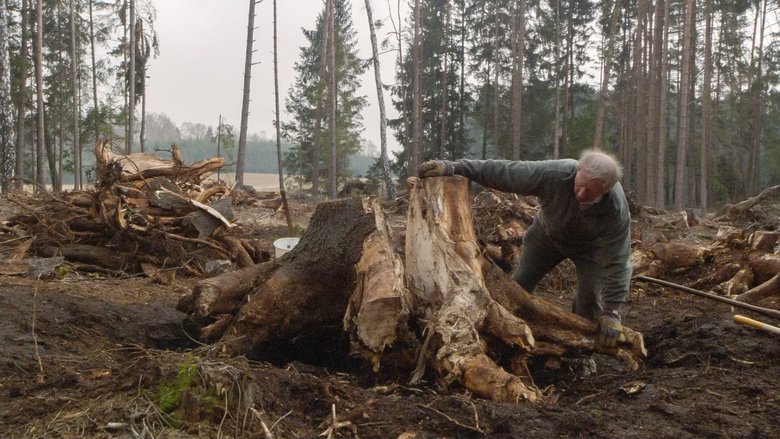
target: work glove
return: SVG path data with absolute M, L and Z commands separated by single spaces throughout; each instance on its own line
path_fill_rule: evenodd
M 445 160 L 431 160 L 423 163 L 419 166 L 418 173 L 420 178 L 447 176 L 454 176 L 454 165 L 452 162 Z
M 604 311 L 599 316 L 597 320 L 599 332 L 598 338 L 598 342 L 602 347 L 609 348 L 614 348 L 616 347 L 622 333 L 622 327 L 620 314 L 616 311 Z

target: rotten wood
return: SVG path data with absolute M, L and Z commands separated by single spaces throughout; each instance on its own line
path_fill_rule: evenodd
M 410 310 L 408 300 L 408 292 L 403 284 L 404 268 L 399 256 L 393 250 L 390 231 L 380 205 L 376 198 L 371 198 L 368 204 L 375 215 L 376 229 L 364 240 L 362 254 L 356 266 L 356 285 L 347 307 L 344 318 L 344 329 L 351 337 L 351 354 L 364 357 L 371 363 L 374 371 L 378 372 L 385 350 L 402 340 L 409 340 L 412 336 L 408 332 Z

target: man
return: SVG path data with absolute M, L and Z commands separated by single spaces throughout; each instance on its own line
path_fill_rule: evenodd
M 521 257 L 513 277 L 527 292 L 533 292 L 541 278 L 566 258 L 571 259 L 576 266 L 578 288 L 572 312 L 598 322 L 600 344 L 605 347 L 615 347 L 622 331 L 620 308 L 628 293 L 632 268 L 629 261 L 630 247 L 630 215 L 626 198 L 619 180 L 622 176 L 622 168 L 614 157 L 601 151 L 585 150 L 579 161 L 571 159 L 541 161 L 461 160 L 454 162 L 439 160 L 424 162 L 419 169 L 419 177 L 462 175 L 484 186 L 506 192 L 538 196 L 541 208 L 524 237 Z

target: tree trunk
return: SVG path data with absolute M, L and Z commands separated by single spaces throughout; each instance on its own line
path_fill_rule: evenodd
M 129 64 L 128 79 L 129 83 L 128 90 L 128 134 L 129 134 L 126 145 L 126 153 L 131 154 L 134 148 L 135 132 L 135 114 L 136 92 L 135 88 L 136 84 L 136 47 L 137 43 L 135 30 L 136 26 L 135 0 L 129 0 L 129 22 L 128 26 L 129 32 L 129 45 L 128 50 Z
M 493 112 L 492 116 L 493 146 L 493 153 L 492 158 L 497 159 L 504 158 L 500 146 L 500 104 L 501 100 L 500 96 L 501 92 L 500 87 L 500 76 L 501 68 L 499 55 L 501 50 L 500 38 L 501 30 L 499 17 L 501 12 L 501 2 L 498 0 L 494 2 L 494 20 L 493 62 Z
M 706 0 L 703 11 L 705 16 L 703 77 L 702 94 L 701 137 L 699 198 L 702 210 L 706 212 L 708 205 L 709 177 L 709 165 L 708 167 L 710 143 L 712 130 L 711 126 L 713 122 L 712 117 L 712 102 L 711 89 L 712 67 L 712 0 Z
M 74 171 L 74 188 L 80 190 L 81 188 L 81 157 L 80 134 L 80 89 L 78 71 L 79 60 L 78 56 L 76 18 L 76 13 L 74 4 L 74 0 L 70 0 L 69 4 L 70 10 L 71 53 L 71 80 L 73 113 L 72 118 L 73 153 Z
M 647 156 L 648 157 L 646 120 L 644 116 L 647 108 L 647 98 L 646 87 L 647 83 L 646 68 L 643 55 L 645 50 L 644 37 L 646 30 L 648 11 L 648 0 L 639 0 L 637 6 L 637 24 L 634 37 L 632 79 L 634 90 L 634 103 L 632 108 L 634 116 L 632 122 L 632 132 L 633 140 L 636 145 L 636 186 L 639 203 L 647 204 L 649 194 Z
M 524 60 L 525 34 L 525 20 L 526 0 L 516 0 L 512 5 L 516 5 L 516 9 L 512 15 L 513 31 L 512 47 L 513 57 L 512 82 L 512 160 L 520 160 L 521 156 L 523 127 L 522 124 L 522 98 L 524 82 L 523 74 Z
M 280 193 L 283 203 L 284 211 L 288 229 L 288 235 L 293 236 L 293 226 L 289 208 L 287 201 L 283 174 L 281 142 L 281 129 L 280 114 L 279 93 L 278 64 L 277 31 L 277 0 L 273 0 L 273 46 L 274 56 L 273 60 L 274 66 L 274 85 L 275 107 L 276 153 L 277 151 L 277 160 L 278 174 Z
M 246 161 L 246 147 L 248 123 L 252 62 L 254 25 L 256 0 L 249 0 L 249 4 L 246 47 L 244 72 L 243 93 L 238 148 L 236 162 L 236 181 L 238 187 L 243 186 Z
M 387 197 L 390 201 L 396 197 L 396 189 L 390 175 L 387 151 L 387 122 L 384 98 L 383 85 L 381 80 L 379 56 L 379 52 L 375 28 L 372 16 L 371 0 L 365 0 L 366 13 L 368 19 L 371 43 L 372 47 L 372 57 L 380 118 L 380 156 L 382 175 Z
M 749 136 L 749 145 L 747 181 L 748 194 L 757 190 L 759 186 L 759 163 L 761 140 L 763 128 L 764 111 L 763 92 L 764 88 L 763 69 L 764 40 L 765 32 L 764 30 L 767 5 L 767 0 L 762 0 L 760 12 L 759 9 L 759 3 L 756 4 L 757 10 L 757 14 L 761 15 L 760 23 L 758 29 L 758 44 L 755 65 L 753 68 L 755 72 L 754 82 L 751 85 L 751 112 L 752 117 L 750 123 L 751 128 Z
M 320 194 L 320 179 L 321 143 L 323 142 L 322 129 L 325 107 L 323 90 L 323 86 L 319 85 L 317 91 L 317 110 L 311 155 L 312 165 L 312 172 L 311 179 L 312 185 L 311 192 L 317 198 Z M 322 35 L 320 45 L 320 51 L 319 80 L 321 84 L 324 83 L 327 71 L 327 65 L 329 45 L 329 24 L 330 2 L 333 0 L 326 0 L 325 7 L 324 20 L 322 24 Z
M 42 6 L 43 0 L 36 0 L 36 37 L 34 49 L 35 51 L 35 73 L 37 104 L 36 108 L 37 112 L 37 128 L 36 151 L 36 176 L 35 181 L 41 187 L 45 187 L 45 171 L 44 164 L 46 147 L 45 144 L 45 125 L 44 96 L 42 46 L 43 48 L 43 17 Z
M 28 95 L 27 83 L 28 63 L 28 37 L 30 33 L 29 22 L 29 13 L 28 0 L 22 0 L 21 9 L 21 30 L 19 61 L 19 73 L 18 88 L 16 98 L 17 111 L 16 128 L 16 152 L 15 175 L 16 177 L 15 186 L 17 190 L 21 190 L 24 183 L 25 136 L 26 132 L 25 125 L 25 116 L 27 107 Z
M 421 17 L 421 0 L 414 0 L 414 30 L 412 46 L 413 90 L 412 140 L 410 154 L 407 171 L 407 176 L 415 176 L 421 161 L 421 140 L 422 106 L 421 85 L 422 75 L 421 58 L 422 54 Z
M 658 140 L 656 167 L 656 194 L 655 205 L 660 208 L 666 206 L 666 151 L 668 143 L 668 128 L 669 120 L 668 97 L 668 65 L 669 57 L 668 53 L 671 0 L 666 0 L 664 3 L 664 28 L 663 33 L 662 52 L 659 56 L 660 62 L 660 80 L 659 91 L 660 95 L 659 104 L 659 117 Z
M 0 183 L 3 193 L 7 193 L 9 186 L 10 178 L 13 174 L 14 164 L 14 147 L 12 139 L 12 118 L 11 114 L 13 110 L 11 97 L 10 82 L 10 68 L 8 48 L 7 16 L 5 2 L 0 3 L 0 173 Z
M 654 20 L 652 35 L 652 54 L 649 61 L 649 89 L 647 135 L 648 152 L 646 161 L 648 178 L 647 182 L 649 195 L 647 199 L 649 204 L 654 205 L 658 197 L 658 193 L 661 189 L 658 183 L 658 174 L 662 173 L 658 168 L 658 155 L 660 139 L 664 134 L 660 132 L 661 118 L 661 95 L 666 91 L 661 89 L 662 79 L 661 65 L 665 52 L 663 48 L 663 38 L 665 30 L 664 11 L 665 0 L 657 0 L 655 6 L 653 14 Z
M 445 148 L 447 144 L 448 124 L 448 118 L 449 80 L 449 59 L 450 55 L 451 11 L 449 1 L 443 6 L 445 7 L 443 27 L 443 49 L 442 53 L 443 61 L 441 76 L 439 119 L 439 135 L 438 158 L 446 158 Z
M 695 8 L 694 0 L 686 0 L 683 33 L 683 48 L 681 56 L 681 69 L 680 102 L 678 115 L 677 144 L 677 156 L 676 161 L 674 206 L 676 210 L 683 210 L 686 205 L 688 188 L 686 184 L 687 172 L 687 161 L 689 134 L 688 129 L 690 120 L 689 105 L 692 100 L 689 96 L 690 90 L 690 79 L 693 72 L 691 64 L 693 45 L 693 38 L 695 22 Z
M 93 6 L 94 0 L 89 0 L 89 28 L 91 60 L 92 84 L 92 91 L 94 118 L 94 143 L 98 142 L 100 136 L 99 123 L 99 110 L 97 92 L 97 69 L 95 47 L 94 19 L 93 12 Z
M 599 104 L 597 112 L 593 143 L 591 148 L 602 148 L 602 141 L 605 112 L 607 101 L 614 48 L 614 43 L 620 11 L 621 0 L 615 0 L 610 21 L 609 34 L 607 37 L 606 47 L 603 53 L 602 64 L 603 71 L 602 80 L 599 96 Z
M 328 17 L 328 66 L 329 76 L 328 80 L 329 124 L 330 145 L 329 176 L 329 199 L 337 199 L 338 184 L 337 123 L 337 98 L 338 94 L 337 73 L 336 41 L 335 28 L 335 0 L 328 1 L 330 9 L 327 15 Z

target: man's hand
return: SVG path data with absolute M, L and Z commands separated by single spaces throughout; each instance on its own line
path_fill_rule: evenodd
M 622 327 L 620 315 L 617 311 L 605 311 L 597 318 L 599 332 L 598 339 L 598 343 L 603 347 L 610 348 L 614 348 L 616 347 L 622 333 Z
M 445 160 L 431 160 L 423 163 L 419 166 L 418 172 L 418 176 L 422 178 L 444 176 L 450 176 L 454 175 L 454 166 L 452 162 Z

